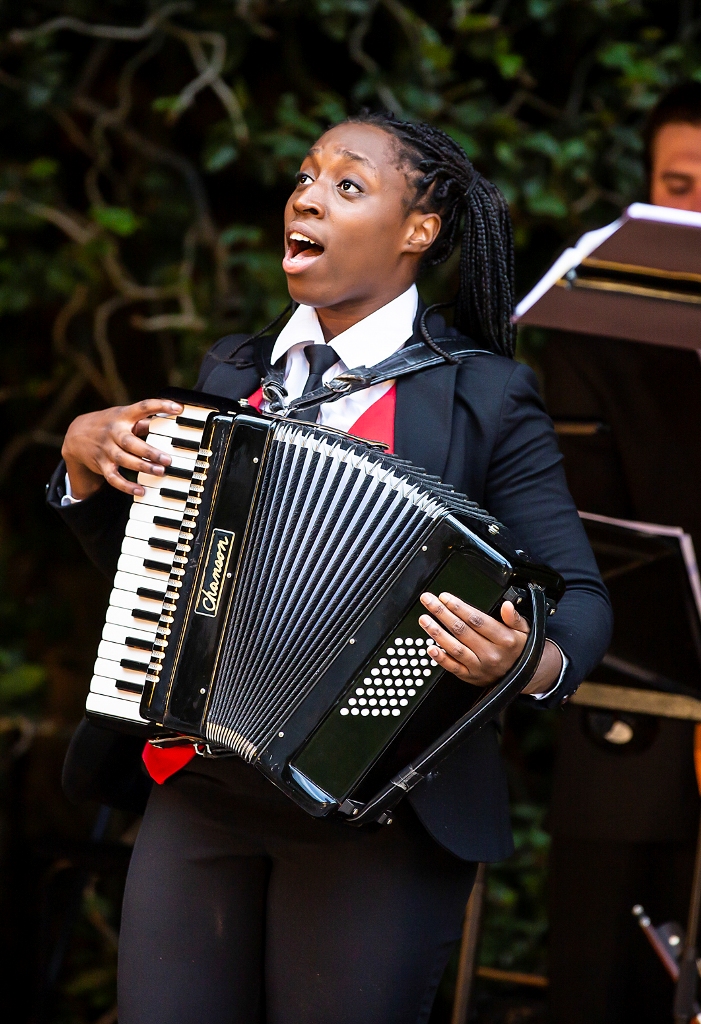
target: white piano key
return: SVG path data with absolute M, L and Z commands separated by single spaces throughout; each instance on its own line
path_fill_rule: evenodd
M 144 564 L 144 558 L 127 554 L 121 554 L 118 563 L 118 571 L 134 575 L 138 575 L 147 581 L 138 585 L 148 587 L 149 582 L 164 586 L 167 582 L 170 569 L 168 562 L 164 559 L 157 560 L 162 563 L 164 567 L 162 571 L 158 569 L 150 568 Z
M 107 621 L 122 622 L 122 618 L 131 621 L 140 628 L 151 630 L 155 627 L 162 608 L 162 599 L 151 599 L 142 597 L 133 592 L 115 589 L 110 594 L 109 613 L 115 617 Z
M 170 512 L 179 512 L 181 516 L 184 511 L 187 498 L 188 486 L 176 486 L 175 480 L 166 484 L 160 482 L 158 487 L 145 486 L 145 495 L 137 495 L 133 498 L 135 503 L 147 505 Z M 160 494 L 162 487 L 174 492 L 179 492 L 177 497 Z M 186 481 L 177 481 L 181 485 L 185 485 Z
M 127 643 L 127 638 L 132 638 L 149 645 L 153 643 L 154 635 L 139 628 L 133 622 L 125 625 L 106 622 L 103 628 L 102 639 L 108 641 L 122 645 Z M 134 648 L 135 652 L 139 650 L 144 651 L 144 648 Z
M 128 607 L 122 607 L 111 605 L 108 608 L 106 614 L 106 624 L 110 624 L 136 629 L 152 637 L 155 637 L 157 626 L 157 622 L 134 616 L 133 611 L 141 611 L 141 609 L 135 609 L 134 604 L 133 595 L 131 595 L 131 600 Z M 153 608 L 143 609 L 148 613 L 153 613 Z
M 141 699 L 141 692 L 137 692 L 129 689 L 120 689 L 119 684 L 115 679 L 107 679 L 100 676 L 93 676 L 90 688 L 90 692 L 104 695 L 134 702 L 138 705 Z
M 156 475 L 143 472 L 139 472 L 138 477 L 138 482 L 145 486 L 158 488 L 164 486 L 173 486 L 181 488 L 186 491 L 189 487 L 190 477 L 185 478 L 177 473 L 168 472 L 172 469 L 180 470 L 189 474 L 193 473 L 193 466 L 192 462 L 177 455 L 173 455 L 171 464 L 163 475 Z
M 181 417 L 200 420 L 204 424 L 211 413 L 219 411 L 216 408 L 205 404 L 201 405 L 191 404 L 186 404 L 183 408 L 183 412 L 175 416 L 162 414 L 158 414 L 153 418 L 158 420 L 165 419 L 177 419 Z
M 93 671 L 95 675 L 136 684 L 143 684 L 145 680 L 146 671 L 129 669 L 124 667 L 117 661 L 98 657 L 95 662 Z M 106 642 L 102 641 L 101 645 Z
M 209 411 L 189 405 L 179 417 L 169 416 L 154 416 L 149 422 L 149 432 L 158 434 L 199 440 L 202 436 Z M 197 423 L 198 427 L 182 422 L 184 420 L 189 420 Z
M 172 456 L 176 456 L 189 461 L 191 465 L 195 462 L 198 456 L 200 438 L 196 438 L 193 431 L 193 436 L 182 438 L 175 436 L 166 435 L 150 432 L 145 440 L 150 445 L 160 451 Z M 183 442 L 185 446 L 181 448 L 177 442 Z M 196 444 L 196 448 L 190 447 L 191 444 Z
M 119 663 L 124 659 L 144 666 L 143 672 L 145 673 L 150 659 L 150 652 L 130 647 L 124 644 L 114 643 L 104 639 L 99 642 L 97 660 L 107 660 Z M 128 671 L 139 672 L 139 669 L 127 669 Z M 126 666 L 121 666 L 126 669 Z
M 122 554 L 126 556 L 134 556 L 142 560 L 154 561 L 161 564 L 172 566 L 174 556 L 175 552 L 163 549 L 150 545 L 148 540 L 141 539 L 130 536 L 125 536 L 122 543 Z
M 123 719 L 148 725 L 151 724 L 139 714 L 139 702 L 126 699 L 126 693 L 117 697 L 110 697 L 100 693 L 90 692 L 86 702 L 86 710 L 96 714 L 119 719 Z
M 152 524 L 158 528 L 168 529 L 175 531 L 179 530 L 183 517 L 183 513 L 175 509 L 171 510 L 167 513 L 156 507 L 140 503 L 132 503 L 129 518 L 129 522 L 140 522 Z M 157 518 L 171 524 L 167 527 L 161 525 L 160 527 L 154 522 Z
M 118 571 L 115 577 L 113 595 L 118 591 L 125 591 L 131 593 L 137 602 L 141 600 L 147 603 L 138 606 L 143 607 L 147 610 L 157 610 L 165 595 L 167 581 L 152 579 L 140 574 Z M 158 598 L 143 597 L 137 594 L 138 590 L 143 588 L 155 592 L 159 592 L 162 596 Z
M 164 527 L 152 522 L 146 522 L 136 519 L 130 519 L 127 524 L 125 531 L 125 537 L 135 538 L 147 541 L 153 538 L 172 544 L 177 543 L 178 533 L 173 527 Z

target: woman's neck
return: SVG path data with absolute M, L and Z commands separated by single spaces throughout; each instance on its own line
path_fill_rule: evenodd
M 401 295 L 409 289 L 405 287 L 401 291 L 381 297 L 377 296 L 369 298 L 316 309 L 318 319 L 326 342 L 330 341 Z

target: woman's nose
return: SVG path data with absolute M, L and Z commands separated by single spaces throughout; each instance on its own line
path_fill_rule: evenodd
M 305 213 L 319 216 L 323 215 L 325 208 L 322 193 L 322 187 L 319 182 L 313 182 L 297 195 L 293 198 L 293 208 L 297 214 Z

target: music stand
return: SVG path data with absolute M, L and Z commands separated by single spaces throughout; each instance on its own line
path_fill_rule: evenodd
M 575 246 L 564 251 L 541 280 L 517 305 L 513 319 L 516 323 L 677 347 L 698 349 L 701 333 L 701 214 L 635 202 L 616 222 L 582 236 Z
M 610 592 L 614 613 L 614 631 L 611 646 L 603 662 L 572 698 L 573 703 L 584 706 L 662 716 L 701 722 L 701 587 L 692 538 L 681 529 L 580 513 L 604 580 Z M 696 944 L 701 906 L 701 826 L 700 822 L 685 942 L 680 961 L 674 1006 L 675 1024 L 688 1024 L 697 1011 L 695 1004 L 697 983 Z M 673 679 L 669 674 L 669 649 L 674 650 Z M 650 619 L 656 623 L 654 632 L 643 627 Z

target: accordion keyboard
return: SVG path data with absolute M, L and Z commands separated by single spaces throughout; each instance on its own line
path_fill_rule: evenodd
M 180 416 L 155 416 L 146 442 L 173 457 L 163 477 L 140 473 L 138 479 L 145 489 L 144 496 L 134 498 L 129 516 L 86 706 L 89 712 L 148 725 L 139 713 L 139 704 L 185 508 L 189 485 L 209 410 L 198 406 L 185 406 Z

